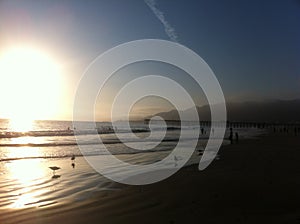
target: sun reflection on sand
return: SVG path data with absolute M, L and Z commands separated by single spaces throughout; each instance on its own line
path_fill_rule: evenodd
M 6 164 L 9 175 L 11 179 L 17 181 L 17 186 L 16 197 L 13 197 L 11 205 L 12 208 L 18 208 L 26 206 L 34 203 L 40 200 L 38 196 L 47 190 L 45 189 L 37 190 L 39 182 L 46 174 L 45 166 L 44 168 L 40 159 L 31 159 L 27 160 L 21 160 Z
M 9 158 L 16 158 L 14 159 L 21 158 L 19 159 L 27 157 L 30 155 L 30 157 L 41 157 L 43 156 L 40 151 L 40 148 L 36 147 L 11 147 L 13 148 L 9 148 L 8 157 Z M 24 168 L 26 173 L 27 165 L 29 165 L 30 166 L 36 162 L 36 160 L 29 160 L 32 162 L 28 164 L 26 163 L 26 166 L 22 167 L 22 169 L 19 165 L 18 168 L 24 171 Z M 16 161 L 16 163 L 24 162 L 24 163 L 29 161 L 28 160 L 25 160 L 21 161 Z
M 39 195 L 44 192 L 46 192 L 46 190 L 45 189 L 38 191 L 30 192 L 30 188 L 24 188 L 21 193 L 20 193 L 18 197 L 11 206 L 11 208 L 22 208 L 26 206 L 32 205 L 35 203 L 39 202 Z

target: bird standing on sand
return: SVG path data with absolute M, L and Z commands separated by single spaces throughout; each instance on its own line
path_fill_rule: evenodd
M 73 154 L 71 158 L 72 161 L 76 160 L 75 159 L 75 155 Z
M 53 175 L 55 175 L 55 171 L 60 169 L 62 168 L 55 166 L 51 166 L 53 167 L 48 167 L 53 171 Z

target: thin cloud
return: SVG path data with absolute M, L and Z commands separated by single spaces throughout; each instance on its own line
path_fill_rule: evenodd
M 149 7 L 155 15 L 160 21 L 163 25 L 166 33 L 167 35 L 170 39 L 171 40 L 175 42 L 179 42 L 178 39 L 178 35 L 177 35 L 175 30 L 169 23 L 165 18 L 164 13 L 157 8 L 156 5 L 156 1 L 154 0 L 145 0 L 145 2 Z

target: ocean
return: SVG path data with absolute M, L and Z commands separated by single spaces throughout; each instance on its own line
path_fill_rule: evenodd
M 120 186 L 96 172 L 86 161 L 85 157 L 100 157 L 104 163 L 108 154 L 113 154 L 119 159 L 128 163 L 141 165 L 154 163 L 165 158 L 177 144 L 181 132 L 191 133 L 197 128 L 197 124 L 190 124 L 179 127 L 175 125 L 169 126 L 164 137 L 164 129 L 159 125 L 153 125 L 150 133 L 148 125 L 143 122 L 131 122 L 131 131 L 139 138 L 132 138 L 130 131 L 121 125 L 116 131 L 122 139 L 122 142 L 112 130 L 110 122 L 77 122 L 74 128 L 72 121 L 35 121 L 29 124 L 15 124 L 8 120 L 0 120 L 0 208 L 40 207 L 47 206 L 68 201 L 76 202 L 92 197 L 94 192 L 104 191 L 108 192 L 118 190 Z M 210 128 L 206 127 L 204 134 L 199 136 L 198 144 L 193 155 L 186 165 L 198 163 L 207 141 Z M 258 134 L 263 130 L 255 129 L 243 129 L 237 129 L 241 138 L 250 138 Z M 185 147 L 189 147 L 189 137 L 183 139 Z M 55 172 L 48 168 L 56 165 L 61 168 Z M 83 145 L 84 151 L 78 147 L 78 142 Z M 131 143 L 135 148 L 128 147 L 125 143 Z M 229 144 L 229 140 L 224 139 L 223 144 Z M 77 142 L 74 136 L 75 131 L 77 135 Z M 103 143 L 99 145 L 99 137 Z M 71 156 L 75 156 L 75 160 L 71 160 Z M 114 167 L 110 168 L 114 173 Z M 151 148 L 152 144 L 156 147 Z M 176 160 L 173 165 L 176 166 Z
M 79 156 L 91 156 L 107 154 L 106 147 L 112 155 L 123 154 L 144 153 L 148 150 L 141 151 L 127 147 L 123 143 L 130 142 L 135 144 L 135 148 L 142 148 L 149 143 L 158 141 L 163 133 L 163 129 L 158 125 L 152 129 L 156 134 L 145 140 L 149 135 L 150 131 L 148 126 L 142 122 L 131 122 L 131 131 L 135 133 L 139 140 L 135 138 L 130 138 L 130 130 L 121 127 L 116 131 L 122 139 L 122 141 L 115 135 L 110 122 L 76 122 L 76 128 L 71 121 L 33 121 L 31 125 L 19 129 L 12 126 L 9 120 L 0 120 L 0 161 L 40 158 L 46 159 L 71 157 L 72 155 Z M 166 135 L 161 144 L 151 151 L 163 151 L 173 149 L 177 142 L 180 134 L 180 128 L 176 126 L 169 127 Z M 89 147 L 84 147 L 85 151 L 79 151 L 78 143 Z M 193 126 L 183 128 L 192 131 Z M 77 142 L 74 136 L 75 132 L 77 136 Z M 99 144 L 99 137 L 103 144 Z

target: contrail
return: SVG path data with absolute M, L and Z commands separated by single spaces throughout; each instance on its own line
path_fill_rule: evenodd
M 145 2 L 150 8 L 155 15 L 160 21 L 163 25 L 166 33 L 167 35 L 170 39 L 171 40 L 175 42 L 179 42 L 178 40 L 178 36 L 175 31 L 175 30 L 169 23 L 165 18 L 164 13 L 157 8 L 156 5 L 156 1 L 154 0 L 144 0 Z

